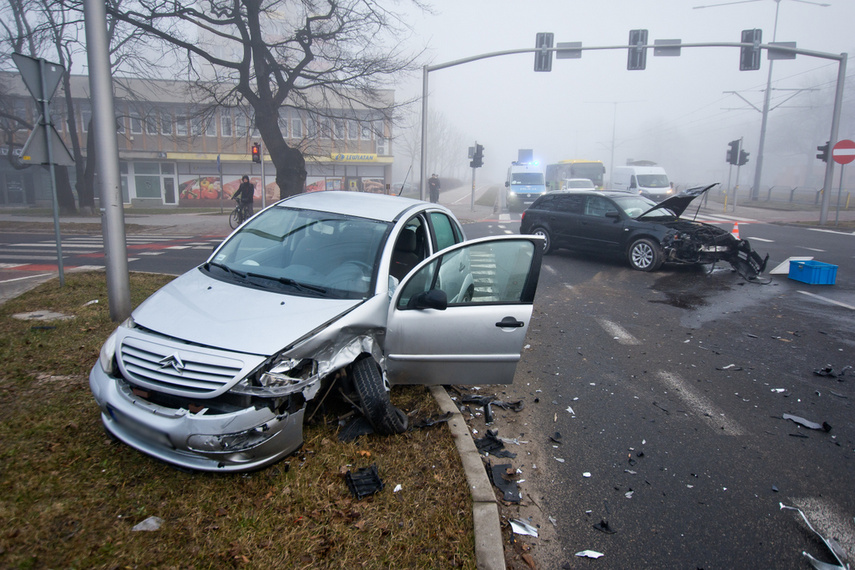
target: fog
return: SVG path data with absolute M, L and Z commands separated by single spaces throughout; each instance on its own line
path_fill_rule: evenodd
M 655 57 L 648 48 L 646 70 L 627 71 L 627 50 L 583 51 L 581 59 L 553 59 L 551 72 L 533 72 L 533 53 L 492 58 L 429 73 L 429 113 L 438 115 L 458 132 L 459 161 L 439 163 L 440 175 L 469 180 L 467 148 L 477 142 L 484 145 L 484 167 L 478 170 L 478 183 L 503 182 L 508 165 L 522 148 L 530 148 L 543 164 L 565 159 L 603 160 L 607 170 L 630 159 L 654 161 L 665 168 L 678 184 L 727 181 L 737 173 L 724 161 L 728 142 L 743 137 L 743 148 L 750 152 L 749 163 L 740 170 L 740 187 L 750 187 L 754 176 L 764 92 L 770 63 L 764 50 L 760 71 L 740 71 L 738 47 L 684 48 L 680 57 Z M 804 0 L 603 0 L 598 2 L 562 0 L 433 0 L 433 14 L 414 14 L 413 49 L 426 48 L 425 63 L 435 65 L 490 52 L 534 47 L 536 32 L 554 32 L 556 42 L 582 42 L 583 47 L 627 45 L 630 29 L 649 29 L 648 45 L 659 39 L 680 39 L 684 43 L 739 42 L 743 29 L 762 28 L 764 44 L 772 41 L 778 7 L 776 42 L 796 41 L 798 48 L 837 54 L 855 49 L 852 27 L 855 22 L 855 1 L 828 0 L 826 7 Z M 797 59 L 774 61 L 762 187 L 777 184 L 821 184 L 825 165 L 815 158 L 816 146 L 828 140 L 838 62 L 799 55 Z M 855 138 L 851 86 L 845 98 L 839 138 Z M 398 100 L 421 95 L 421 76 L 396 86 Z M 396 147 L 396 178 L 402 179 L 412 160 Z M 428 154 L 435 157 L 439 152 L 429 145 Z

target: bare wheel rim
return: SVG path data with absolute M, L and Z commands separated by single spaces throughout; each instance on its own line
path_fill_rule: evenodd
M 641 242 L 633 246 L 632 255 L 633 264 L 640 268 L 645 269 L 652 265 L 654 257 L 654 252 L 651 246 L 645 242 Z

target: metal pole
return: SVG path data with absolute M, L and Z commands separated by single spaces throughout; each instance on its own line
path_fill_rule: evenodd
M 848 57 L 847 53 L 842 53 L 839 65 L 836 91 L 834 103 L 832 123 L 829 144 L 829 154 L 834 146 L 838 141 L 838 133 L 845 81 L 846 66 Z M 819 222 L 822 226 L 827 222 L 829 202 L 830 201 L 829 194 L 833 184 L 833 178 L 834 160 L 829 156 L 826 166 L 826 170 L 824 182 L 820 218 Z
M 472 182 L 470 200 L 470 210 L 474 212 L 474 198 L 475 188 L 476 172 L 476 168 L 472 167 Z M 477 141 L 476 144 L 477 147 Z
M 422 105 L 421 128 L 420 169 L 419 195 L 421 200 L 425 200 L 426 172 L 426 165 L 427 155 L 426 151 L 427 143 L 427 135 L 428 94 L 428 77 L 429 71 L 428 66 L 423 66 L 423 84 Z
M 842 189 L 844 177 L 844 172 L 845 164 L 841 164 L 839 186 L 836 213 L 835 225 L 838 225 L 839 222 L 840 204 L 842 193 Z
M 59 211 L 54 162 L 52 152 L 51 136 L 52 128 L 52 120 L 50 116 L 50 112 L 48 100 L 49 95 L 46 91 L 46 80 L 44 68 L 45 60 L 39 57 L 38 62 L 41 88 L 42 118 L 44 122 L 44 126 L 43 130 L 45 137 L 47 160 L 50 174 L 52 194 L 52 201 L 57 257 L 57 263 L 60 288 L 65 285 L 59 217 Z
M 750 199 L 754 201 L 758 199 L 762 174 L 764 150 L 768 117 L 770 101 L 773 60 L 769 60 L 769 69 L 762 113 L 760 135 L 755 169 L 754 182 L 750 194 Z
M 266 198 L 265 183 L 264 160 L 264 151 L 263 142 L 259 144 L 261 164 L 261 173 L 262 209 L 266 208 Z
M 83 0 L 90 88 L 93 112 L 93 129 L 88 136 L 95 136 L 95 146 L 98 150 L 97 168 L 106 268 L 107 285 L 111 319 L 115 322 L 121 322 L 129 316 L 131 311 L 128 265 L 120 179 L 118 148 L 107 36 L 105 2 L 97 0 Z

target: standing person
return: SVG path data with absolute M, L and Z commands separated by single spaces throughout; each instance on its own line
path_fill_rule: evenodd
M 432 174 L 428 184 L 429 186 L 429 196 L 430 202 L 434 203 L 438 203 L 440 190 L 441 189 L 440 180 L 437 174 Z
M 244 212 L 243 219 L 247 219 L 253 215 L 253 202 L 255 189 L 248 176 L 244 175 L 241 180 L 241 183 L 238 189 L 232 197 L 235 200 L 239 201 Z

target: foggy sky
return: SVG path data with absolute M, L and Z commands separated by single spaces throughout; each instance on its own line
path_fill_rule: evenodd
M 761 109 L 769 65 L 765 50 L 759 71 L 739 71 L 739 48 L 684 48 L 680 57 L 655 57 L 648 48 L 646 71 L 628 71 L 626 50 L 584 51 L 581 59 L 554 59 L 551 73 L 534 73 L 532 53 L 484 60 L 430 73 L 429 103 L 462 133 L 470 146 L 476 141 L 485 147 L 485 164 L 478 174 L 478 182 L 503 181 L 508 164 L 516 158 L 518 148 L 532 148 L 543 163 L 573 158 L 603 160 L 609 171 L 614 148 L 614 165 L 625 164 L 627 159 L 649 159 L 661 164 L 678 183 L 727 182 L 728 168 L 724 158 L 728 141 L 743 137 L 743 147 L 751 153 L 747 167 L 743 167 L 739 185 L 750 187 L 759 139 L 761 113 L 735 95 L 723 93 L 734 90 Z M 489 52 L 534 47 L 536 32 L 554 32 L 556 42 L 581 41 L 583 46 L 626 45 L 630 29 L 649 29 L 649 45 L 656 39 L 681 39 L 683 43 L 739 42 L 742 29 L 762 28 L 764 44 L 772 42 L 777 0 L 603 0 L 595 2 L 576 0 L 433 0 L 435 15 L 418 14 L 413 46 L 427 48 L 427 62 L 433 65 Z M 781 165 L 770 150 L 782 126 L 797 124 L 796 114 L 820 99 L 832 100 L 838 62 L 799 55 L 796 60 L 775 60 L 772 79 L 772 111 L 769 115 L 763 185 L 769 185 Z M 776 41 L 796 41 L 799 48 L 837 54 L 855 49 L 855 0 L 824 0 L 830 8 L 799 0 L 780 0 Z M 826 142 L 831 122 L 830 107 L 809 133 L 799 135 L 818 172 L 824 165 L 814 158 L 816 145 Z M 851 104 L 855 96 L 850 90 L 845 99 L 839 138 L 854 138 Z M 398 99 L 421 94 L 421 76 L 398 88 Z M 782 102 L 794 93 L 785 89 L 819 89 Z M 461 161 L 468 167 L 465 145 L 461 150 Z M 853 76 L 855 64 L 849 62 L 847 76 Z M 407 166 L 399 155 L 396 166 Z

